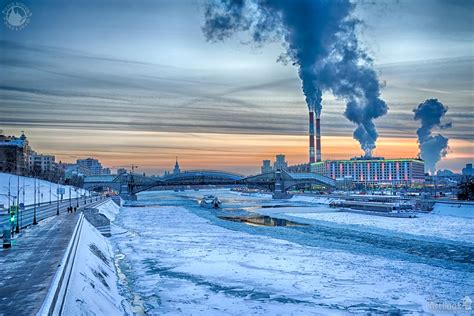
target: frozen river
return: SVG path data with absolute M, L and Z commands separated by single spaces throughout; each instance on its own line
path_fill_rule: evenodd
M 209 191 L 164 192 L 149 192 L 139 195 L 138 207 L 124 207 L 115 219 L 112 240 L 115 248 L 118 265 L 123 273 L 122 289 L 137 307 L 142 306 L 148 314 L 225 314 L 238 315 L 261 314 L 356 314 L 397 312 L 418 314 L 431 313 L 445 313 L 445 308 L 455 308 L 458 313 L 469 313 L 460 302 L 467 297 L 474 299 L 474 241 L 471 236 L 474 219 L 464 221 L 446 219 L 452 230 L 442 229 L 436 235 L 417 219 L 413 223 L 405 222 L 406 228 L 367 221 L 362 221 L 359 214 L 351 214 L 359 225 L 353 225 L 350 219 L 331 218 L 331 211 L 325 206 L 290 200 L 275 208 L 267 206 L 277 203 L 268 196 L 244 196 L 231 191 L 215 190 L 215 194 L 223 201 L 223 209 L 217 211 L 198 207 L 197 199 Z M 257 226 L 223 220 L 217 216 L 249 215 L 254 212 L 289 219 L 309 226 L 283 227 Z M 442 226 L 440 218 L 433 220 Z M 430 225 L 430 219 L 422 218 Z M 388 220 L 381 217 L 377 221 Z

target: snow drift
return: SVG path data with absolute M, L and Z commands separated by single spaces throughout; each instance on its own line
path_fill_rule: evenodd
M 110 242 L 97 231 L 86 219 L 81 232 L 78 250 L 75 260 L 69 287 L 65 300 L 64 315 L 118 315 L 131 314 L 128 303 L 119 293 L 117 284 L 118 280 L 115 269 L 113 259 L 113 252 Z

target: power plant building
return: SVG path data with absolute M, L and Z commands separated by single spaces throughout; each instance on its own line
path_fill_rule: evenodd
M 354 184 L 373 186 L 393 185 L 408 186 L 415 186 L 424 183 L 424 161 L 420 159 L 405 158 L 397 159 L 386 159 L 379 157 L 357 157 L 347 160 L 331 160 L 320 162 L 312 163 L 310 167 L 311 171 L 328 177 L 337 180 L 350 181 Z

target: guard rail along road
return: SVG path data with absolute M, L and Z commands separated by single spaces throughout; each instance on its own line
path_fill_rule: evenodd
M 19 214 L 16 214 L 19 228 L 22 229 L 33 225 L 34 221 L 35 207 L 36 209 L 36 215 L 37 223 L 47 218 L 58 215 L 58 209 L 60 214 L 66 212 L 66 208 L 69 206 L 79 208 L 89 205 L 89 203 L 98 202 L 99 196 L 91 196 L 86 198 L 81 197 L 79 198 L 67 199 L 60 201 L 52 201 L 52 203 L 39 203 L 35 205 L 27 205 L 24 210 L 20 210 Z M 0 227 L 8 223 L 10 214 L 9 216 L 8 208 L 4 210 L 0 210 Z M 3 231 L 0 229 L 0 237 L 3 237 Z M 18 225 L 15 221 L 14 226 Z
M 70 241 L 60 265 L 54 277 L 45 299 L 37 315 L 62 315 L 66 296 L 73 269 L 74 264 L 78 248 L 80 244 L 80 240 L 81 232 L 85 218 L 84 214 L 81 212 Z M 96 207 L 108 201 L 106 198 L 105 200 L 92 204 L 91 207 Z
M 37 315 L 61 315 L 64 307 L 64 303 L 70 278 L 71 276 L 74 260 L 78 249 L 81 230 L 84 222 L 84 215 L 81 213 L 78 221 L 75 227 L 73 234 L 59 268 L 55 275 L 45 300 L 40 310 Z
M 65 300 L 74 265 L 75 260 L 80 241 L 81 232 L 85 218 L 84 213 L 81 212 L 70 241 L 60 265 L 54 277 L 45 299 L 37 315 L 62 315 Z M 94 208 L 108 201 L 110 199 L 106 199 L 92 204 L 89 206 Z

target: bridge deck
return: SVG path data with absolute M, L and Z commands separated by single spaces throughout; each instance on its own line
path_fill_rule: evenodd
M 212 170 L 193 170 L 169 175 L 159 178 L 134 177 L 133 181 L 126 175 L 123 177 L 107 177 L 101 178 L 93 177 L 85 179 L 84 187 L 89 189 L 99 187 L 110 187 L 123 193 L 124 187 L 128 193 L 133 195 L 156 187 L 171 186 L 206 185 L 231 185 L 235 184 L 242 185 L 254 185 L 263 187 L 273 190 L 272 186 L 277 187 L 276 182 L 280 183 L 287 182 L 284 186 L 278 186 L 285 191 L 292 186 L 302 184 L 320 184 L 331 187 L 335 186 L 335 180 L 315 173 L 290 173 L 286 171 L 261 174 L 247 177 L 237 174 L 224 171 Z

